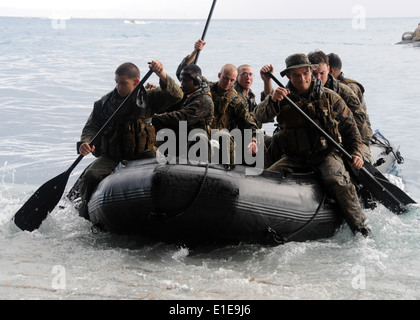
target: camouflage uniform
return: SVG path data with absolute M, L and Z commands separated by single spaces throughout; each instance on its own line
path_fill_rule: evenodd
M 194 129 L 203 129 L 210 135 L 210 126 L 213 120 L 214 114 L 214 106 L 210 91 L 208 86 L 198 90 L 189 96 L 184 98 L 183 102 L 178 110 L 153 115 L 153 125 L 157 128 L 170 128 L 175 131 L 178 130 L 179 121 L 186 121 L 187 123 L 188 132 Z
M 233 87 L 245 100 L 247 103 L 248 107 L 248 111 L 253 118 L 258 127 L 258 128 L 262 128 L 262 124 L 258 122 L 255 118 L 255 116 L 254 111 L 257 106 L 256 97 L 252 90 L 250 89 L 247 97 L 243 91 L 243 89 L 236 81 Z
M 233 88 L 244 97 L 248 104 L 248 109 L 256 124 L 258 128 L 262 129 L 262 123 L 256 119 L 255 114 L 255 110 L 257 106 L 256 97 L 252 90 L 249 90 L 248 97 L 243 93 L 243 88 L 236 81 Z M 272 164 L 275 162 L 273 158 L 277 157 L 277 153 L 273 151 L 271 147 L 272 139 L 274 137 L 266 135 L 265 131 L 263 129 L 264 139 L 264 168 L 268 168 Z M 262 92 L 260 97 L 262 102 L 264 100 L 265 96 L 264 92 Z M 276 161 L 280 159 L 279 155 Z
M 179 86 L 168 75 L 166 87 L 161 82 L 161 87 L 149 90 L 143 88 L 126 103 L 120 113 L 104 132 L 100 140 L 95 146 L 94 155 L 97 159 L 88 167 L 78 180 L 73 189 L 80 192 L 82 200 L 82 205 L 79 209 L 79 214 L 89 220 L 87 205 L 94 188 L 107 176 L 111 173 L 121 160 L 130 160 L 151 157 L 155 157 L 155 149 L 154 145 L 156 137 L 155 129 L 151 124 L 151 118 L 153 114 L 171 106 L 183 98 L 183 93 Z M 90 142 L 96 134 L 125 99 L 119 96 L 115 89 L 94 103 L 93 110 L 83 129 L 80 143 Z
M 333 77 L 332 74 L 329 74 L 325 87 L 330 89 L 339 94 L 343 99 L 346 104 L 352 112 L 361 136 L 363 141 L 363 160 L 372 163 L 372 160 L 369 146 L 370 144 L 370 140 L 369 135 L 371 131 L 367 122 L 367 115 L 365 111 L 362 107 L 361 102 L 352 89 L 345 84 L 340 82 Z
M 218 92 L 217 82 L 210 83 L 210 88 L 215 108 L 215 117 L 212 126 L 213 129 L 223 129 L 232 130 L 236 128 L 243 129 L 257 129 L 258 127 L 254 119 L 248 111 L 248 106 L 245 99 L 233 88 L 225 92 Z
M 243 130 L 244 129 L 258 129 L 258 126 L 253 116 L 249 112 L 249 108 L 246 99 L 233 88 L 232 88 L 225 92 L 218 92 L 217 82 L 210 82 L 203 76 L 203 81 L 209 84 L 210 90 L 214 105 L 214 119 L 210 128 L 220 130 L 225 129 L 230 131 L 236 128 Z M 234 159 L 235 147 L 233 138 L 230 137 L 231 141 L 229 149 L 230 157 L 230 163 L 235 164 Z M 180 79 L 180 75 L 188 60 L 189 56 L 186 56 L 179 65 L 176 72 L 178 79 Z M 220 131 L 221 136 L 226 135 L 227 137 L 227 132 Z
M 211 134 L 211 126 L 214 116 L 214 106 L 209 87 L 205 82 L 202 87 L 188 96 L 185 96 L 177 110 L 154 115 L 152 121 L 157 130 L 164 128 L 172 129 L 174 132 L 178 133 L 179 129 L 179 121 L 187 121 L 187 133 L 194 129 L 203 129 L 207 134 L 207 139 L 209 139 Z M 179 157 L 179 149 L 177 154 Z M 177 143 L 177 149 L 179 144 Z
M 264 135 L 265 142 L 264 157 L 264 168 L 267 169 L 282 157 L 283 153 L 280 143 L 279 136 L 279 132 L 282 128 L 282 125 L 280 123 L 276 123 L 276 127 L 271 136 Z M 262 124 L 268 122 L 272 122 L 272 119 L 270 120 L 265 119 L 265 120 L 258 119 L 254 111 L 255 120 L 262 128 Z M 262 101 L 264 101 L 267 96 L 263 90 L 260 95 Z
M 286 99 L 276 103 L 271 100 L 271 94 L 256 108 L 257 118 L 266 122 L 271 121 L 276 115 L 279 122 L 284 124 L 284 128 L 281 132 L 280 138 L 284 153 L 281 159 L 268 169 L 273 171 L 292 170 L 306 170 L 311 169 L 319 172 L 328 193 L 335 198 L 346 220 L 353 231 L 360 230 L 366 227 L 366 218 L 358 199 L 357 193 L 338 151 L 323 137 L 290 105 Z M 324 88 L 321 82 L 313 77 L 309 97 L 298 96 L 293 86 L 289 81 L 288 88 L 291 92 L 288 97 L 295 103 L 338 143 L 342 142 L 349 153 L 361 157 L 362 141 L 351 111 L 346 105 L 341 97 L 330 89 Z
M 210 83 L 210 87 L 215 108 L 214 120 L 212 124 L 212 129 L 216 129 L 220 130 L 225 129 L 230 131 L 236 128 L 241 130 L 248 129 L 256 130 L 258 127 L 253 116 L 248 111 L 248 106 L 245 99 L 233 88 L 230 89 L 224 92 L 219 92 L 217 82 Z M 235 153 L 235 146 L 233 138 L 231 136 L 230 151 L 230 163 L 234 165 L 235 161 L 234 155 Z
M 236 81 L 233 87 L 237 92 L 243 96 L 243 97 L 247 102 L 248 106 L 248 110 L 249 112 L 253 112 L 256 107 L 257 107 L 256 98 L 255 94 L 251 91 L 253 90 L 249 90 L 248 96 L 245 95 L 243 91 L 243 89 Z
M 362 108 L 364 111 L 366 116 L 367 130 L 368 130 L 366 136 L 363 138 L 366 140 L 365 143 L 370 144 L 370 140 L 373 136 L 373 132 L 371 128 L 371 124 L 369 116 L 367 110 L 367 106 L 364 98 L 364 94 L 365 90 L 363 86 L 361 84 L 354 80 L 347 78 L 345 78 L 343 73 L 341 73 L 337 79 L 338 81 L 343 83 L 352 89 L 352 91 L 356 94 L 359 99 L 361 103 Z

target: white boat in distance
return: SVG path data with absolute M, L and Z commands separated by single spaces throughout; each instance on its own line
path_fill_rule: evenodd
M 128 24 L 146 24 L 146 22 L 133 19 L 127 19 L 123 21 L 125 22 L 123 23 Z

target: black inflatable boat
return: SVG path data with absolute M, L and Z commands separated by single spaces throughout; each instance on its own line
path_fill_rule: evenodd
M 286 174 L 264 171 L 259 174 L 249 175 L 249 167 L 240 165 L 228 167 L 222 165 L 204 164 L 198 165 L 162 164 L 156 159 L 149 159 L 121 163 L 112 174 L 102 181 L 93 194 L 89 203 L 89 216 L 93 224 L 117 234 L 134 234 L 165 242 L 182 242 L 188 244 L 223 243 L 245 242 L 273 244 L 283 243 L 287 241 L 305 241 L 331 237 L 343 221 L 334 201 L 328 198 L 314 173 L 296 174 Z M 378 133 L 375 134 L 371 150 L 377 167 L 382 173 L 389 170 L 402 159 L 395 147 Z

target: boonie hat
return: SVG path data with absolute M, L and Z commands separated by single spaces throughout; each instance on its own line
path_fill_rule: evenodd
M 318 64 L 311 64 L 306 54 L 300 53 L 295 54 L 291 55 L 285 59 L 286 65 L 286 69 L 279 73 L 283 78 L 287 71 L 291 69 L 293 69 L 305 67 L 310 67 L 314 70 L 318 69 Z

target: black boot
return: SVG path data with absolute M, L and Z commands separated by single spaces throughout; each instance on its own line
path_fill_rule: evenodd
M 355 233 L 360 233 L 366 238 L 372 238 L 372 234 L 370 228 L 368 227 L 360 227 L 362 228 L 357 228 L 355 229 Z

